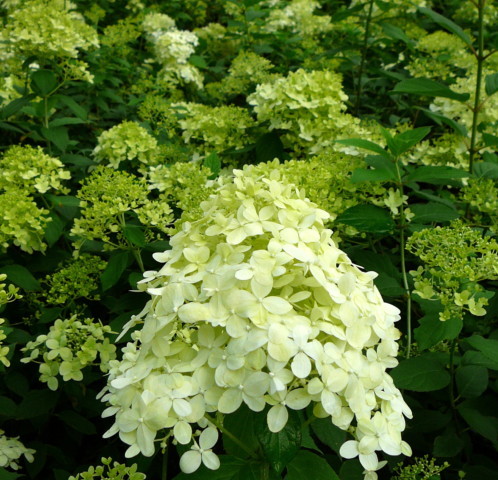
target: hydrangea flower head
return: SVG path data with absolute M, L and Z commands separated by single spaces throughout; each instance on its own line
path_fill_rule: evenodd
M 194 444 L 180 465 L 204 464 L 209 468 L 216 468 L 212 450 L 217 435 L 203 432 L 197 441 L 195 423 L 206 432 L 213 432 L 214 427 L 204 415 L 208 412 L 233 413 L 244 403 L 256 413 L 271 405 L 267 417 L 269 431 L 278 432 L 287 424 L 288 409 L 301 410 L 313 403 L 315 416 L 330 417 L 333 424 L 352 433 L 355 439 L 345 443 L 342 452 L 347 459 L 358 455 L 366 471 L 375 472 L 379 466 L 377 450 L 393 455 L 411 452 L 400 436 L 411 413 L 385 369 L 396 366 L 397 340 L 400 334 L 393 324 L 399 319 L 399 310 L 383 301 L 373 282 L 376 274 L 363 272 L 336 246 L 324 224 L 329 215 L 312 203 L 294 185 L 281 182 L 280 172 L 276 169 L 263 178 L 255 167 L 247 166 L 235 171 L 233 180 L 222 178 L 218 190 L 201 204 L 204 214 L 198 221 L 183 223 L 182 230 L 171 238 L 171 250 L 155 254 L 155 259 L 165 265 L 157 272 L 145 272 L 141 286 L 151 297 L 142 312 L 130 320 L 124 330 L 141 323 L 142 329 L 131 334 L 134 341 L 127 344 L 122 361 L 112 363 L 108 385 L 103 393 L 103 399 L 111 404 L 103 415 L 115 415 L 115 422 L 106 435 L 118 434 L 130 446 L 125 455 L 153 455 L 156 434 L 163 429 L 163 439 L 172 436 L 181 444 Z

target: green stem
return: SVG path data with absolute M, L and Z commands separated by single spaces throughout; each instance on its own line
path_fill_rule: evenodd
M 163 453 L 162 463 L 161 470 L 161 480 L 167 480 L 168 462 L 168 453 L 169 451 L 167 443 Z
M 252 458 L 257 458 L 257 455 L 252 451 L 247 448 L 238 438 L 225 428 L 224 428 L 222 424 L 207 414 L 203 416 L 210 422 L 215 425 L 218 430 L 228 437 L 242 449 Z
M 406 239 L 405 238 L 405 217 L 403 200 L 404 192 L 400 169 L 399 170 L 398 158 L 396 158 L 395 163 L 398 180 L 398 187 L 400 191 L 402 202 L 400 208 L 400 249 L 401 265 L 403 284 L 406 293 L 407 301 L 406 319 L 407 323 L 407 347 L 406 358 L 409 358 L 411 353 L 412 335 L 411 308 L 411 293 L 408 281 L 407 271 L 406 267 L 405 248 Z
M 141 255 L 140 250 L 137 249 L 132 247 L 131 250 L 142 272 L 146 271 L 145 270 L 143 262 Z
M 362 50 L 362 55 L 359 68 L 357 84 L 357 90 L 355 108 L 355 115 L 358 115 L 360 105 L 360 101 L 362 90 L 362 83 L 363 71 L 366 59 L 367 52 L 368 48 L 368 43 L 370 32 L 370 27 L 372 16 L 374 0 L 369 0 L 369 6 L 365 26 L 365 31 Z
M 474 101 L 472 125 L 470 149 L 469 150 L 469 172 L 472 173 L 473 169 L 474 158 L 477 151 L 476 146 L 478 119 L 480 108 L 480 99 L 482 79 L 482 71 L 485 58 L 484 55 L 484 24 L 483 20 L 484 12 L 485 0 L 479 0 L 477 5 L 478 11 L 478 48 L 476 53 L 477 65 L 477 74 L 475 90 L 475 97 Z

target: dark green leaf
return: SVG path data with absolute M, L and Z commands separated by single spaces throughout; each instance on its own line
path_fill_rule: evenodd
M 237 438 L 244 439 L 244 444 L 247 450 L 243 449 L 228 436 L 224 435 L 223 438 L 223 443 L 225 450 L 228 454 L 234 455 L 240 458 L 247 458 L 248 454 L 247 449 L 251 452 L 256 452 L 259 446 L 259 443 L 254 431 L 255 416 L 263 416 L 264 418 L 260 421 L 264 423 L 266 416 L 265 414 L 259 414 L 252 411 L 246 406 L 242 405 L 237 411 L 225 417 L 224 426 Z
M 279 433 L 273 433 L 269 430 L 265 421 L 260 421 L 255 424 L 255 432 L 266 458 L 276 473 L 281 473 L 288 463 L 295 457 L 301 445 L 301 423 L 299 417 L 296 412 L 289 410 L 289 419 L 285 427 Z
M 463 327 L 463 321 L 458 318 L 452 318 L 445 321 L 439 320 L 438 315 L 428 315 L 423 317 L 419 321 L 421 325 L 414 330 L 415 338 L 420 349 L 425 350 L 444 340 L 454 340 L 459 334 Z
M 214 471 L 208 469 L 203 466 L 198 470 L 190 474 L 180 473 L 179 475 L 175 476 L 173 480 L 232 480 L 242 470 L 248 467 L 249 463 L 244 460 L 227 455 L 220 455 L 220 468 Z
M 435 222 L 445 222 L 457 219 L 459 215 L 458 211 L 440 203 L 432 202 L 424 204 L 416 204 L 410 205 L 410 209 L 415 216 L 413 217 L 412 222 L 424 224 Z
M 128 241 L 132 244 L 139 247 L 143 247 L 146 243 L 144 231 L 140 226 L 136 225 L 126 224 L 123 230 L 123 234 Z
M 77 197 L 69 196 L 59 196 L 47 194 L 46 196 L 54 207 L 79 207 L 80 203 L 80 201 Z
M 482 136 L 485 145 L 489 147 L 498 147 L 498 136 L 486 133 L 483 133 Z
M 52 247 L 58 240 L 61 236 L 63 232 L 64 227 L 64 223 L 56 213 L 52 212 L 50 214 L 51 221 L 47 223 L 45 229 L 44 236 L 49 246 Z
M 348 209 L 338 216 L 336 220 L 337 223 L 342 223 L 354 227 L 361 232 L 380 233 L 387 233 L 393 230 L 395 225 L 394 221 L 387 210 L 371 205 L 357 205 Z
M 18 407 L 16 418 L 19 419 L 29 419 L 48 414 L 54 407 L 56 405 L 59 393 L 46 389 L 41 390 L 30 390 L 23 399 Z
M 442 435 L 436 437 L 434 441 L 433 455 L 437 457 L 454 457 L 463 449 L 464 443 L 462 439 L 454 432 L 449 430 Z
M 450 32 L 454 34 L 458 37 L 465 43 L 469 46 L 472 46 L 472 41 L 470 37 L 456 24 L 451 20 L 438 13 L 437 13 L 430 9 L 423 7 L 419 7 L 419 11 L 430 18 L 436 23 Z
M 203 165 L 211 170 L 212 174 L 209 178 L 212 179 L 216 178 L 219 174 L 221 167 L 221 162 L 216 152 L 213 152 L 204 159 Z
M 204 57 L 196 55 L 192 55 L 188 58 L 188 62 L 196 67 L 201 69 L 205 69 L 209 67 L 208 66 L 204 58 Z
M 129 259 L 128 252 L 117 252 L 112 255 L 110 259 L 106 268 L 100 277 L 103 291 L 107 290 L 116 284 L 125 270 L 128 265 Z
M 81 106 L 70 97 L 69 96 L 57 94 L 54 97 L 71 110 L 74 115 L 83 120 L 87 120 L 88 113 L 86 109 Z
M 362 480 L 365 478 L 363 473 L 364 469 L 358 459 L 348 460 L 344 461 L 343 462 L 340 469 L 339 476 L 341 480 Z
M 355 183 L 367 181 L 385 181 L 394 180 L 395 176 L 392 172 L 388 170 L 378 169 L 370 169 L 358 168 L 352 172 L 351 179 L 350 177 L 351 182 Z
M 441 114 L 430 111 L 430 110 L 419 107 L 417 109 L 421 110 L 426 116 L 434 121 L 439 125 L 445 124 L 454 130 L 458 134 L 464 137 L 467 137 L 467 131 L 465 126 L 461 125 L 454 120 Z
M 498 418 L 494 416 L 482 409 L 480 399 L 475 399 L 471 400 L 467 400 L 457 407 L 460 414 L 471 428 L 475 432 L 494 443 L 498 442 Z
M 366 140 L 358 138 L 353 138 L 349 139 L 335 140 L 339 143 L 350 146 L 354 146 L 363 149 L 367 150 L 372 151 L 380 155 L 386 156 L 387 158 L 388 154 L 385 149 L 381 146 L 373 142 Z
M 467 93 L 463 94 L 455 92 L 448 87 L 433 80 L 425 78 L 413 78 L 399 82 L 392 91 L 392 93 L 403 93 L 427 96 L 432 97 L 441 97 L 448 98 L 463 102 L 467 101 L 471 96 Z
M 486 339 L 479 335 L 475 335 L 465 340 L 472 346 L 472 347 L 479 351 L 488 358 L 494 363 L 498 365 L 498 340 Z
M 309 478 L 311 471 L 313 480 L 340 480 L 339 478 L 327 461 L 319 456 L 311 452 L 302 449 L 287 466 L 287 475 L 285 476 L 285 480 L 301 480 Z
M 17 408 L 18 408 L 16 404 L 13 400 L 9 398 L 4 396 L 0 396 L 0 416 L 4 416 L 12 418 L 15 418 L 17 415 Z
M 96 433 L 97 431 L 94 423 L 74 411 L 70 410 L 64 410 L 58 414 L 59 418 L 69 427 L 79 432 L 87 435 L 91 435 Z
M 42 69 L 35 71 L 31 74 L 31 86 L 34 92 L 38 94 L 43 97 L 48 96 L 57 86 L 57 79 L 55 75 L 52 71 Z
M 17 371 L 9 371 L 9 373 L 3 377 L 6 385 L 9 390 L 20 396 L 25 396 L 29 389 L 29 381 L 24 375 Z M 0 411 L 2 411 L 1 405 L 0 407 Z
M 322 443 L 338 453 L 341 446 L 346 440 L 347 433 L 340 429 L 332 423 L 331 418 L 327 417 L 328 418 L 321 418 L 314 420 L 311 424 L 311 428 L 314 433 Z
M 448 180 L 465 178 L 469 176 L 468 172 L 449 166 L 420 166 L 406 177 L 407 182 L 413 181 L 434 184 L 446 184 Z
M 410 47 L 414 47 L 415 43 L 411 38 L 407 36 L 404 30 L 392 24 L 386 23 L 381 23 L 381 27 L 386 35 L 396 40 L 400 40 Z
M 418 432 L 424 433 L 433 432 L 440 430 L 450 423 L 452 419 L 452 416 L 450 412 L 440 412 L 435 410 L 425 409 L 418 409 L 413 412 L 414 419 L 416 417 L 416 426 L 414 426 Z
M 465 398 L 472 398 L 479 397 L 486 390 L 488 383 L 488 371 L 485 367 L 468 365 L 469 366 L 461 366 L 456 369 L 455 377 L 459 395 Z
M 473 350 L 469 350 L 464 353 L 462 360 L 462 365 L 473 365 L 482 366 L 488 369 L 498 371 L 498 363 L 494 362 L 482 353 L 478 351 Z
M 0 467 L 0 480 L 15 480 L 19 478 L 24 477 L 24 474 L 15 472 L 9 471 L 2 467 Z
M 425 355 L 411 358 L 406 360 L 402 360 L 398 366 L 391 370 L 390 374 L 394 380 L 397 388 L 420 392 L 425 392 L 438 390 L 447 386 L 450 381 L 450 375 L 438 361 Z
M 42 127 L 41 132 L 44 138 L 55 144 L 61 151 L 65 151 L 65 150 L 69 143 L 68 131 L 66 127 L 61 126 L 59 127 L 48 128 Z
M 490 96 L 497 92 L 498 90 L 498 73 L 494 73 L 494 74 L 487 75 L 485 78 L 485 90 L 487 95 Z
M 66 164 L 76 165 L 74 166 L 79 167 L 83 168 L 96 164 L 92 160 L 85 156 L 76 154 L 65 154 L 60 157 L 62 162 Z
M 5 273 L 7 276 L 7 282 L 12 283 L 17 286 L 27 291 L 38 291 L 41 287 L 39 283 L 31 273 L 28 269 L 21 265 L 8 265 L 0 267 L 0 273 Z
M 473 172 L 476 177 L 483 178 L 498 179 L 498 164 L 490 162 L 478 162 L 473 164 Z
M 83 124 L 87 122 L 83 119 L 71 117 L 64 117 L 62 118 L 58 118 L 53 120 L 49 122 L 49 128 L 50 128 L 67 125 Z
M 394 156 L 398 157 L 409 150 L 427 136 L 431 129 L 430 127 L 421 127 L 415 129 L 406 131 L 394 136 L 388 143 L 389 149 Z
M 15 99 L 2 108 L 1 113 L 1 118 L 6 119 L 12 116 L 22 109 L 25 106 L 29 104 L 34 97 L 34 95 L 29 95 L 24 97 Z
M 278 134 L 275 131 L 264 134 L 257 141 L 255 147 L 256 151 L 256 155 L 257 161 L 261 163 L 271 161 L 277 158 L 282 161 L 286 156 L 282 142 Z

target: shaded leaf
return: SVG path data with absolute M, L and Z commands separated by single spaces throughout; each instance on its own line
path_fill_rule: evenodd
M 455 376 L 459 395 L 465 398 L 472 398 L 479 397 L 486 390 L 488 383 L 488 371 L 485 367 L 479 366 L 469 365 L 467 366 L 461 366 L 456 369 Z
M 28 269 L 21 265 L 14 264 L 12 265 L 7 265 L 0 267 L 0 273 L 5 273 L 7 276 L 7 283 L 12 283 L 17 286 L 27 291 L 38 291 L 41 287 L 38 281 L 31 273 Z
M 110 259 L 106 268 L 100 278 L 103 291 L 107 290 L 116 284 L 125 270 L 127 266 L 129 261 L 129 257 L 128 252 L 117 252 L 112 255 Z
M 436 23 L 450 32 L 454 34 L 458 37 L 465 43 L 469 46 L 472 46 L 472 41 L 470 37 L 456 24 L 451 20 L 436 12 L 430 9 L 423 7 L 419 7 L 419 11 L 424 14 L 430 18 Z
M 394 221 L 387 210 L 371 205 L 357 205 L 348 209 L 338 216 L 336 220 L 337 223 L 342 223 L 354 227 L 361 232 L 380 233 L 387 233 L 393 230 L 395 226 Z
M 285 480 L 302 480 L 309 477 L 311 471 L 314 480 L 340 480 L 335 472 L 325 459 L 311 452 L 302 449 L 287 466 L 287 475 L 285 476 Z
M 497 92 L 498 90 L 498 73 L 494 73 L 494 74 L 487 75 L 485 78 L 485 90 L 487 95 L 490 96 Z
M 408 182 L 413 181 L 434 184 L 445 184 L 448 180 L 459 179 L 469 177 L 469 173 L 463 170 L 448 166 L 420 166 L 407 176 L 405 180 Z
M 435 222 L 445 222 L 457 219 L 460 215 L 456 209 L 447 206 L 440 203 L 432 202 L 424 204 L 416 204 L 410 205 L 410 209 L 415 216 L 413 217 L 412 222 L 424 224 Z
M 426 392 L 439 390 L 447 386 L 450 381 L 450 375 L 438 361 L 425 355 L 411 358 L 406 360 L 402 360 L 398 366 L 391 370 L 390 374 L 394 380 L 397 388 L 420 392 Z
M 468 94 L 463 94 L 455 92 L 445 85 L 442 84 L 430 79 L 424 78 L 413 78 L 409 79 L 403 80 L 397 84 L 391 93 L 403 93 L 420 95 L 432 97 L 441 97 L 448 98 L 463 102 L 467 101 L 471 96 Z

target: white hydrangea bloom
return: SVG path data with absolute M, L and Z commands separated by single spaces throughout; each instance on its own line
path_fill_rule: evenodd
M 18 436 L 14 438 L 5 436 L 3 430 L 0 430 L 0 467 L 9 468 L 13 470 L 19 470 L 19 460 L 23 455 L 28 462 L 33 462 L 35 450 L 27 448 L 18 440 Z
M 258 177 L 254 167 L 235 170 L 233 182 L 222 180 L 216 194 L 201 205 L 205 215 L 194 223 L 183 223 L 182 230 L 171 238 L 171 250 L 155 255 L 155 259 L 165 265 L 157 272 L 146 272 L 140 286 L 152 296 L 141 313 L 130 320 L 124 330 L 142 324 L 124 350 L 123 360 L 112 364 L 108 385 L 101 396 L 110 404 L 104 415 L 115 415 L 115 423 L 106 435 L 118 434 L 129 446 L 126 456 L 154 454 L 153 442 L 159 430 L 183 444 L 193 441 L 193 448 L 182 457 L 181 466 L 184 471 L 194 471 L 202 462 L 209 468 L 218 468 L 212 449 L 216 442 L 215 427 L 203 418 L 207 412 L 233 413 L 243 404 L 257 412 L 271 405 L 267 416 L 268 428 L 273 432 L 279 432 L 287 423 L 288 409 L 301 410 L 313 403 L 315 416 L 330 417 L 333 424 L 352 433 L 354 438 L 344 444 L 340 453 L 347 458 L 358 456 L 370 478 L 380 466 L 377 455 L 379 451 L 394 455 L 410 453 L 408 445 L 400 438 L 410 411 L 386 370 L 396 366 L 399 310 L 383 301 L 373 282 L 376 274 L 362 272 L 335 244 L 323 222 L 330 216 L 308 200 L 293 185 L 283 184 L 277 169 L 266 178 Z M 191 425 L 196 423 L 203 430 L 198 441 Z

